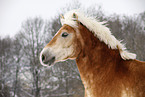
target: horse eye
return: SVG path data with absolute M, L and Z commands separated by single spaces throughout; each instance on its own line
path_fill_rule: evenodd
M 68 35 L 68 33 L 67 32 L 63 32 L 62 35 L 62 37 L 67 37 Z

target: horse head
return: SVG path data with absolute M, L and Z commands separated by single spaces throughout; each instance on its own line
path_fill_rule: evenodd
M 42 65 L 46 66 L 50 65 L 49 66 L 55 63 L 60 61 L 64 61 L 68 59 L 76 59 L 78 55 L 81 50 L 80 42 L 79 38 L 78 31 L 77 29 L 66 24 L 64 24 L 55 35 L 53 39 L 47 44 L 41 52 L 40 57 L 40 61 Z M 79 23 L 77 19 L 77 15 L 74 13 L 72 16 L 73 21 L 77 23 L 79 27 Z M 61 20 L 65 19 L 63 18 L 65 17 L 61 16 Z

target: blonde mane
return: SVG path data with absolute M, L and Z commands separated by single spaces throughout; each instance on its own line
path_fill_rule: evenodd
M 70 11 L 65 14 L 64 13 L 64 18 L 61 18 L 61 22 L 62 26 L 64 24 L 66 24 L 73 27 L 77 27 L 77 23 L 76 20 L 75 22 L 76 18 L 73 18 L 73 16 L 74 12 L 77 16 L 77 20 L 83 24 L 85 26 L 92 32 L 93 32 L 96 37 L 101 41 L 102 41 L 107 45 L 108 45 L 109 48 L 114 49 L 119 49 L 121 57 L 125 60 L 134 59 L 136 59 L 136 54 L 131 53 L 127 51 L 125 46 L 118 40 L 114 37 L 109 29 L 109 28 L 106 27 L 103 22 L 98 22 L 95 18 L 87 16 L 82 13 L 78 10 L 74 10 Z

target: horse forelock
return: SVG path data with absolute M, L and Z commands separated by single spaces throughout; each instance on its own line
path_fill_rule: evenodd
M 73 16 L 74 12 L 77 16 L 78 21 L 82 23 L 87 28 L 92 32 L 93 32 L 96 37 L 101 41 L 102 41 L 107 45 L 108 45 L 109 48 L 114 49 L 119 49 L 121 57 L 122 57 L 122 59 L 126 60 L 130 59 L 134 59 L 136 58 L 136 54 L 131 53 L 127 51 L 125 46 L 123 45 L 125 44 L 123 44 L 113 36 L 109 28 L 104 25 L 104 22 L 97 22 L 99 21 L 95 19 L 95 18 L 87 16 L 80 12 L 80 10 L 73 10 L 71 11 L 70 11 L 65 14 L 64 13 L 64 18 L 61 18 L 61 23 L 62 25 L 66 24 L 72 27 L 76 28 L 78 27 L 78 23 L 74 20 Z

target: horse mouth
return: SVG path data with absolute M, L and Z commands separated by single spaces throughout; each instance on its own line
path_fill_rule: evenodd
M 52 66 L 53 65 L 55 61 L 55 57 L 49 58 L 51 59 L 45 59 L 42 55 L 42 65 L 45 66 Z

